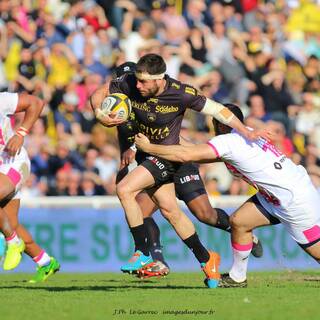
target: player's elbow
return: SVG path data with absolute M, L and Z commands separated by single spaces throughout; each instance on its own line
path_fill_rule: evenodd
M 43 109 L 45 104 L 43 100 L 38 97 L 31 95 L 29 95 L 29 98 L 30 104 L 36 113 L 37 112 L 39 114 L 41 113 Z

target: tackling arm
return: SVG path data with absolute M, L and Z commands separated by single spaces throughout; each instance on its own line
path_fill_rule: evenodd
M 213 162 L 217 159 L 216 155 L 210 146 L 206 144 L 192 145 L 161 145 L 151 144 L 147 137 L 140 133 L 135 136 L 135 142 L 137 147 L 143 151 L 168 160 L 175 162 L 191 162 L 208 163 Z

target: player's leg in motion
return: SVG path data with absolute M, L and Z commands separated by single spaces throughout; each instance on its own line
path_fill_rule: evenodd
M 7 214 L 10 224 L 16 231 L 19 237 L 24 241 L 25 245 L 25 253 L 30 256 L 37 265 L 37 271 L 33 278 L 28 283 L 36 283 L 45 281 L 47 278 L 58 271 L 59 271 L 60 265 L 54 257 L 50 257 L 40 246 L 35 243 L 30 233 L 26 230 L 24 226 L 19 223 L 18 218 L 20 203 L 20 199 L 13 199 L 6 204 L 3 208 Z
M 177 196 L 180 200 L 184 201 L 193 215 L 201 222 L 206 224 L 231 233 L 231 229 L 229 219 L 229 215 L 222 209 L 216 208 L 212 208 L 203 182 L 200 175 L 198 166 L 194 164 L 190 163 L 181 166 L 176 173 L 174 177 L 175 187 Z M 256 257 L 261 257 L 263 254 L 263 249 L 261 243 L 256 236 L 253 236 L 253 244 L 252 255 Z
M 310 244 L 306 245 L 299 245 L 311 256 L 320 264 L 320 226 L 318 226 L 318 236 L 319 236 L 316 240 L 312 241 L 312 242 L 311 246 Z
M 179 236 L 183 241 L 191 250 L 200 264 L 206 276 L 205 282 L 210 287 L 216 287 L 220 278 L 220 275 L 218 270 L 220 262 L 220 256 L 216 253 L 208 251 L 202 244 L 197 234 L 194 226 L 190 219 L 180 209 L 175 196 L 174 183 L 163 184 L 154 194 L 153 197 L 163 215 L 172 225 Z
M 251 198 L 246 202 L 234 213 L 230 216 L 231 232 L 231 241 L 233 256 L 233 264 L 228 274 L 222 274 L 219 287 L 247 287 L 247 275 L 246 277 L 249 256 L 253 246 L 252 237 L 252 230 L 257 227 L 273 224 L 270 220 L 270 215 L 264 210 L 262 206 L 258 206 Z
M 149 268 L 143 268 L 138 271 L 138 276 L 142 278 L 164 276 L 169 274 L 170 270 L 168 265 L 165 261 L 163 254 L 162 247 L 160 240 L 160 230 L 158 226 L 152 217 L 152 215 L 158 208 L 147 192 L 140 192 L 136 198 L 142 211 L 144 219 L 144 223 L 146 230 L 147 239 L 147 243 L 149 250 L 154 262 L 147 267 Z
M 147 192 L 141 192 L 135 197 L 142 211 L 144 219 L 144 223 L 146 230 L 147 242 L 148 248 L 152 257 L 154 262 L 146 269 L 140 271 L 144 271 L 138 276 L 145 277 L 149 277 L 156 276 L 167 275 L 170 271 L 168 266 L 164 259 L 162 251 L 162 246 L 160 240 L 160 231 L 158 226 L 152 217 L 152 215 L 158 208 L 151 198 Z M 129 173 L 128 166 L 126 166 L 119 171 L 117 175 L 116 184 L 117 184 Z
M 191 198 L 189 201 L 185 201 L 189 209 L 196 218 L 200 221 L 208 225 L 225 231 L 231 233 L 231 228 L 229 219 L 229 215 L 222 209 L 218 208 L 212 208 L 207 193 L 203 194 L 195 194 L 193 199 L 191 194 L 187 200 Z M 259 239 L 253 234 L 253 247 L 251 253 L 254 256 L 258 258 L 263 255 L 263 248 L 261 243 Z
M 22 254 L 25 247 L 24 243 L 18 236 L 15 229 L 11 227 L 6 211 L 0 205 L 0 228 L 4 235 L 6 239 L 7 248 L 5 257 L 3 265 L 4 270 L 11 270 L 17 267 L 21 260 Z M 13 169 L 9 172 L 10 174 L 8 176 L 0 172 L 0 203 L 5 202 L 8 198 L 14 194 L 15 188 L 15 184 L 18 178 L 18 174 Z
M 130 273 L 135 272 L 142 267 L 144 267 L 153 262 L 153 260 L 149 252 L 148 245 L 146 239 L 147 232 L 144 224 L 142 211 L 135 197 L 143 190 L 153 185 L 155 181 L 151 173 L 147 169 L 142 166 L 139 166 L 126 175 L 117 185 L 117 194 L 126 214 L 126 219 L 133 237 L 135 245 L 135 253 L 128 263 L 121 267 L 121 271 Z

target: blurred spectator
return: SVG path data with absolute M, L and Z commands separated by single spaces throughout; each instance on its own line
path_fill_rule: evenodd
M 208 35 L 209 49 L 208 55 L 208 59 L 212 64 L 213 65 L 217 67 L 220 66 L 222 59 L 231 54 L 231 49 L 232 45 L 230 39 L 226 36 L 224 23 L 220 22 L 215 22 L 213 26 L 213 33 Z M 229 59 L 233 59 L 230 56 Z
M 162 17 L 162 20 L 165 26 L 166 38 L 166 43 L 171 45 L 176 46 L 180 45 L 186 38 L 188 34 L 188 26 L 186 21 L 184 17 L 179 14 L 176 9 L 174 1 L 168 1 L 165 11 Z
M 83 58 L 81 62 L 84 70 L 87 73 L 97 74 L 101 76 L 102 79 L 104 79 L 110 74 L 110 70 L 104 64 L 97 60 L 94 56 L 94 47 L 91 43 L 87 42 L 85 44 Z
M 21 191 L 21 197 L 24 198 L 30 198 L 42 196 L 46 195 L 47 187 L 46 181 L 40 180 L 39 182 L 35 174 L 31 173 L 28 178 L 26 182 L 22 187 L 20 193 Z
M 317 127 L 320 127 L 320 108 L 316 108 L 313 102 L 312 98 L 310 99 L 307 95 L 304 102 L 302 107 L 299 111 L 296 118 L 296 131 L 305 135 L 306 136 L 310 135 L 315 131 Z
M 64 94 L 62 103 L 58 107 L 58 109 L 54 111 L 54 117 L 57 129 L 58 135 L 60 138 L 64 137 L 64 133 L 75 134 L 74 127 L 79 125 L 81 119 L 79 111 L 77 111 L 77 107 L 79 100 L 77 94 L 73 91 L 69 91 Z
M 274 134 L 274 139 L 273 137 L 272 143 L 282 152 L 287 156 L 290 157 L 294 151 L 294 147 L 292 142 L 286 135 L 286 133 L 284 125 L 280 122 L 277 122 L 271 120 L 267 122 L 267 124 L 266 128 L 271 132 Z
M 99 175 L 99 170 L 96 165 L 97 159 L 99 154 L 97 150 L 93 149 L 88 149 L 85 156 L 84 167 L 85 165 L 85 171 L 92 172 L 98 175 Z
M 201 28 L 205 26 L 205 15 L 206 5 L 204 0 L 189 0 L 187 3 L 185 12 L 184 13 L 185 18 L 188 25 L 191 29 L 196 27 Z
M 101 153 L 96 159 L 95 162 L 95 167 L 98 169 L 100 178 L 104 181 L 108 181 L 117 171 L 119 163 L 119 154 L 117 150 L 113 145 L 107 144 L 102 148 Z
M 48 77 L 48 82 L 50 86 L 57 87 L 62 87 L 66 85 L 70 82 L 74 75 L 75 71 L 75 67 L 78 62 L 76 58 L 72 52 L 69 47 L 68 47 L 63 43 L 56 43 L 52 45 L 49 57 L 49 61 L 50 69 Z
M 18 75 L 16 79 L 17 83 L 17 88 L 14 88 L 18 91 L 20 91 L 24 90 L 30 92 L 32 91 L 34 84 L 35 79 L 32 79 L 36 76 L 35 62 L 34 62 L 31 50 L 27 48 L 25 48 L 21 50 L 21 61 L 18 66 Z
M 266 112 L 264 102 L 261 96 L 257 95 L 251 95 L 249 99 L 249 103 L 250 111 L 248 117 L 252 117 L 263 122 L 267 122 L 267 121 L 271 120 L 271 116 Z
M 206 190 L 209 196 L 217 196 L 221 195 L 221 194 L 218 188 L 218 182 L 217 178 L 213 178 L 205 181 Z
M 95 32 L 96 32 L 101 29 L 107 29 L 110 25 L 102 8 L 93 0 L 84 0 L 86 1 L 82 1 L 83 9 L 84 13 L 83 18 L 86 22 L 87 24 L 92 26 L 93 27 Z
M 82 195 L 82 193 L 80 185 L 82 177 L 80 171 L 76 170 L 71 170 L 68 175 L 68 179 L 66 188 L 66 192 L 68 196 L 77 196 Z
M 64 170 L 60 170 L 56 173 L 55 178 L 51 186 L 50 185 L 46 194 L 48 196 L 66 196 L 67 194 L 68 174 L 68 172 Z
M 35 156 L 31 158 L 31 172 L 36 176 L 38 180 L 42 178 L 43 177 L 48 177 L 50 173 L 49 164 L 49 160 L 50 154 L 47 145 L 42 145 L 39 151 Z
M 83 173 L 83 176 L 81 182 L 81 190 L 79 195 L 90 196 L 101 196 L 106 195 L 106 191 L 105 190 L 101 184 L 101 181 L 97 175 L 92 172 L 87 172 L 87 171 Z
M 83 160 L 79 154 L 75 151 L 70 151 L 66 143 L 62 141 L 60 141 L 57 146 L 56 149 L 56 154 L 52 155 L 49 156 L 48 165 L 50 172 L 51 176 L 55 175 L 58 171 L 69 172 L 72 168 L 80 170 L 84 170 Z
M 264 100 L 267 112 L 271 115 L 272 119 L 276 121 L 280 121 L 286 128 L 287 132 L 291 132 L 290 124 L 288 116 L 288 107 L 293 105 L 293 100 L 288 90 L 287 86 L 285 82 L 285 72 L 280 68 L 276 62 L 272 62 L 269 68 L 270 71 L 262 77 L 261 85 L 259 89 Z
M 139 24 L 138 31 L 134 31 L 128 34 L 126 38 L 122 40 L 120 44 L 122 49 L 125 53 L 125 60 L 130 61 L 137 62 L 138 58 L 139 58 L 138 51 L 143 48 L 147 47 L 151 47 L 159 43 L 154 38 L 156 30 L 153 21 L 149 19 L 145 19 Z

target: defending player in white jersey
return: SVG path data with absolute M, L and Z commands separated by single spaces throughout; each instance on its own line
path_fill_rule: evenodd
M 59 264 L 54 258 L 50 258 L 47 253 L 34 242 L 30 234 L 18 221 L 18 213 L 20 205 L 20 198 L 19 191 L 22 185 L 27 179 L 30 172 L 30 161 L 26 151 L 23 147 L 24 139 L 35 122 L 38 118 L 43 108 L 43 101 L 35 96 L 23 93 L 19 94 L 6 92 L 1 92 L 0 95 L 0 228 L 6 237 L 7 247 L 7 251 L 3 267 L 6 271 L 12 269 L 18 265 L 21 259 L 21 254 L 24 250 L 38 265 L 37 273 L 30 283 L 43 281 L 49 276 L 59 269 Z M 24 112 L 24 117 L 21 125 L 14 133 L 10 116 L 20 112 Z
M 177 145 L 173 146 L 153 145 L 143 134 L 138 134 L 135 139 L 137 147 L 147 152 L 171 161 L 186 162 L 192 161 L 197 162 L 206 162 L 223 161 L 232 174 L 245 180 L 257 189 L 257 194 L 245 202 L 230 218 L 232 233 L 233 264 L 229 274 L 222 275 L 219 287 L 243 287 L 247 286 L 246 274 L 249 254 L 252 248 L 252 230 L 257 227 L 275 224 L 281 222 L 296 242 L 311 256 L 320 263 L 320 196 L 311 181 L 304 167 L 296 165 L 269 142 L 264 139 L 260 138 L 253 142 L 248 140 L 234 130 L 214 119 L 213 121 L 217 135 L 206 144 L 187 146 Z M 244 119 L 241 111 L 236 105 L 225 105 L 240 119 Z

